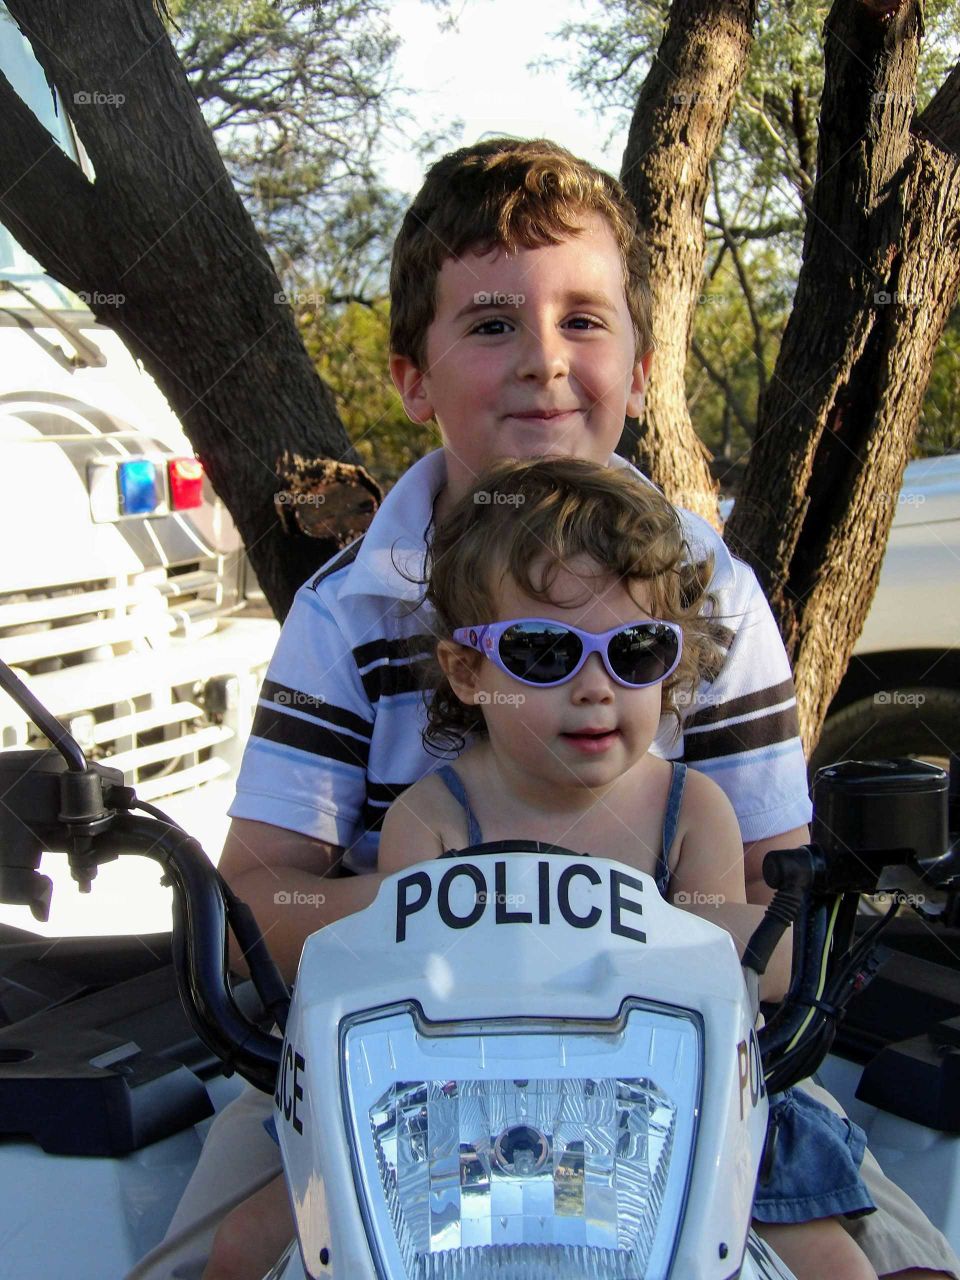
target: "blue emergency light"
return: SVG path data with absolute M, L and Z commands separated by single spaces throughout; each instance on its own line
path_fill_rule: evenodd
M 121 462 L 118 469 L 118 479 L 121 511 L 122 515 L 140 515 L 152 513 L 160 504 L 162 499 L 161 483 L 156 464 L 146 458 Z

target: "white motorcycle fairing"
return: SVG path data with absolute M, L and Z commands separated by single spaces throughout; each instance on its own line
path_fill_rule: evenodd
M 756 1241 L 745 1258 L 752 1202 L 766 1132 L 767 1102 L 749 998 L 733 942 L 725 931 L 663 901 L 652 878 L 615 862 L 564 853 L 510 852 L 429 861 L 385 879 L 371 906 L 310 936 L 301 958 L 275 1099 L 277 1124 L 305 1276 L 402 1280 L 501 1274 L 504 1280 L 553 1276 L 704 1280 L 787 1275 Z M 275 1270 L 293 1280 L 300 1258 Z

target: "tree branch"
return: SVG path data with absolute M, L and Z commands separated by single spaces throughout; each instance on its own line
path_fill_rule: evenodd
M 806 105 L 807 99 L 800 84 L 793 84 L 791 96 L 791 114 L 792 128 L 797 145 L 797 168 L 801 181 L 803 191 L 807 192 L 812 184 L 815 164 L 815 147 L 809 131 Z
M 692 353 L 707 375 L 723 394 L 725 403 L 738 422 L 748 438 L 753 437 L 755 425 L 748 415 L 746 409 L 728 378 L 712 363 L 695 338 L 690 345 Z
M 721 231 L 720 240 L 729 236 L 740 242 L 751 240 L 765 240 L 781 234 L 794 233 L 803 228 L 803 220 L 799 218 L 783 218 L 759 225 L 754 225 L 732 222 L 723 229 L 719 221 L 707 217 L 705 221 L 706 225 Z
M 915 120 L 914 129 L 918 136 L 927 138 L 934 145 L 946 152 L 960 155 L 960 63 L 953 69 L 924 110 Z
M 744 267 L 737 242 L 731 237 L 724 224 L 724 217 L 715 163 L 711 163 L 711 172 L 713 183 L 714 204 L 717 210 L 720 226 L 726 238 L 737 276 L 750 318 L 753 337 L 753 347 L 757 372 L 759 394 L 763 394 L 767 382 L 763 333 L 751 285 Z
M 10 182 L 0 199 L 3 220 L 17 239 L 52 275 L 74 291 L 93 285 L 85 259 L 91 244 L 90 232 L 95 201 L 93 188 L 76 164 L 70 159 L 0 72 L 0 116 L 6 124 L 0 135 L 0 168 Z M 33 210 L 43 211 L 45 224 L 37 230 Z M 68 255 L 58 252 L 57 245 L 64 241 L 74 246 Z M 58 192 L 57 200 L 51 200 L 50 192 Z

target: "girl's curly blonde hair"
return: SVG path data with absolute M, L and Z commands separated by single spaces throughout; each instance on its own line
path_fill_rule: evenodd
M 694 563 L 676 510 L 657 489 L 624 468 L 614 468 L 575 458 L 554 457 L 520 461 L 505 460 L 492 467 L 439 525 L 428 551 L 426 597 L 435 608 L 437 640 L 450 639 L 457 628 L 498 620 L 498 585 L 507 574 L 523 593 L 547 602 L 559 567 L 576 557 L 588 556 L 626 586 L 643 583 L 649 595 L 652 616 L 679 624 L 684 635 L 681 662 L 662 687 L 662 707 L 681 723 L 680 706 L 704 678 L 714 677 L 723 654 L 713 636 L 717 621 L 702 611 L 709 602 L 711 614 L 715 603 L 705 590 L 713 568 L 712 558 Z M 422 735 L 426 748 L 460 752 L 468 734 L 486 731 L 481 707 L 461 702 L 436 662 L 435 691 L 427 696 L 427 723 Z

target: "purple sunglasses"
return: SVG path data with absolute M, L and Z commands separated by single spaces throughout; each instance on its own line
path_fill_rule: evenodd
M 610 677 L 620 685 L 630 688 L 641 688 L 659 683 L 672 674 L 680 660 L 682 649 L 682 631 L 677 624 L 653 619 L 640 620 L 602 633 L 594 633 L 552 620 L 524 618 L 457 629 L 453 633 L 454 641 L 479 651 L 507 674 L 525 684 L 537 687 L 559 685 L 575 677 L 592 653 L 598 652 Z

